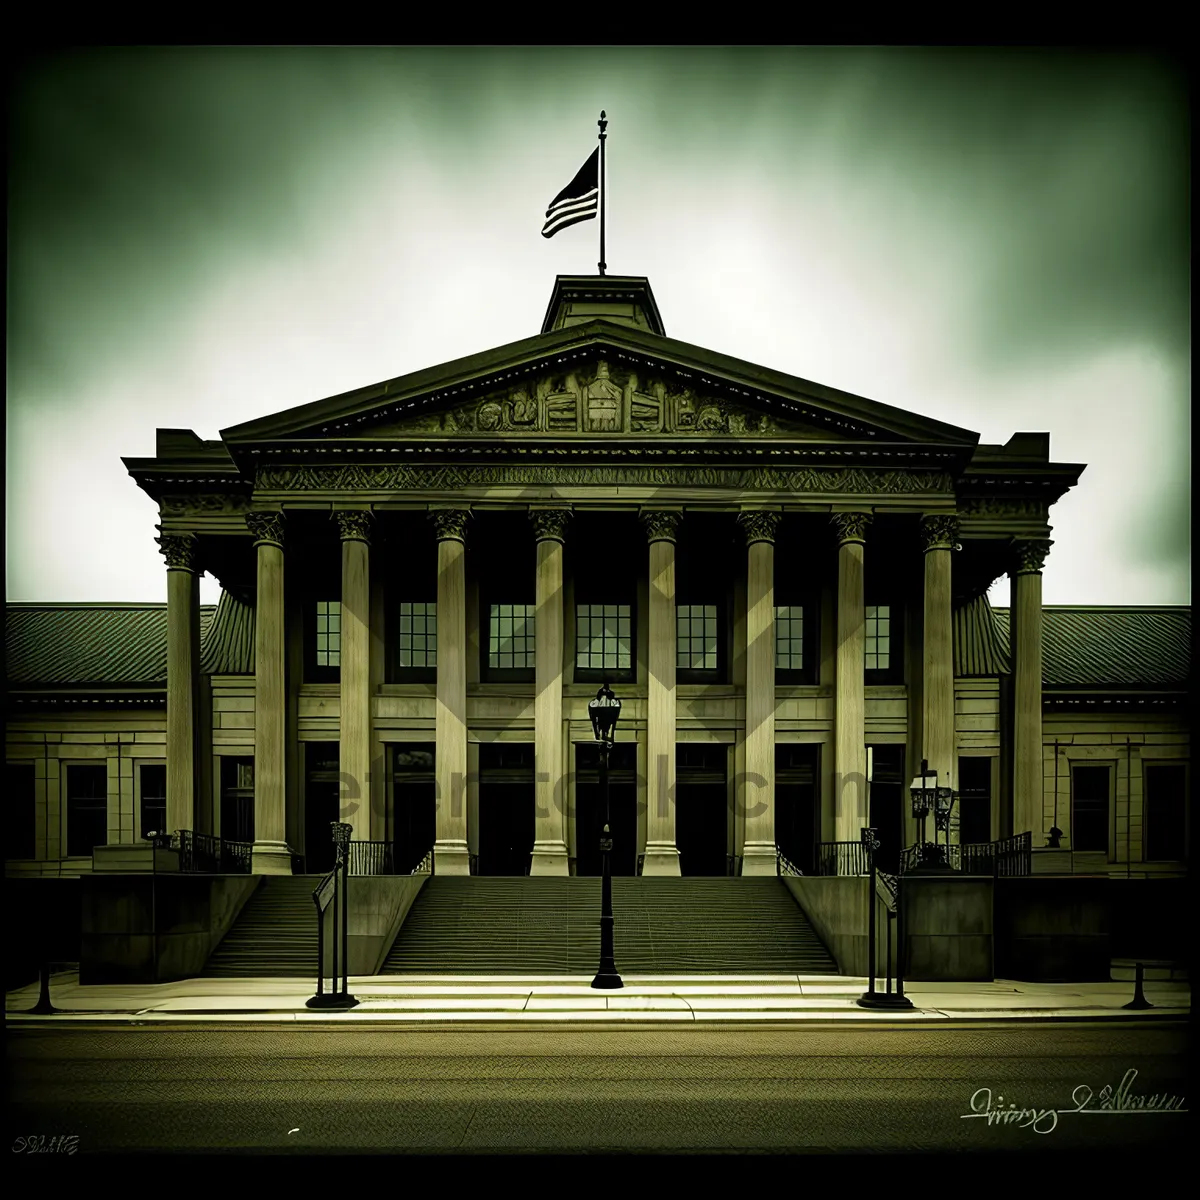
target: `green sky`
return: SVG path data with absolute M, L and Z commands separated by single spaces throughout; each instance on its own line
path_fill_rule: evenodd
M 153 505 L 126 476 L 119 456 L 152 454 L 155 427 L 189 427 L 210 438 L 222 427 L 537 333 L 555 274 L 596 270 L 597 222 L 541 238 L 544 208 L 593 149 L 599 109 L 608 110 L 608 271 L 650 276 L 669 335 L 978 431 L 985 441 L 1005 441 L 1015 430 L 1049 430 L 1055 459 L 1089 463 L 1079 488 L 1052 510 L 1055 544 L 1044 578 L 1047 603 L 1189 603 L 1189 134 L 1185 82 L 1171 61 L 1143 54 L 981 49 L 148 49 L 76 51 L 28 59 L 10 83 L 7 590 L 9 600 L 163 600 Z

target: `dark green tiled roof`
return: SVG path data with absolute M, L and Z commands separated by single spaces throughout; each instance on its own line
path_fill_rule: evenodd
M 71 604 L 11 603 L 6 606 L 6 677 L 10 687 L 59 685 L 82 686 L 93 684 L 120 685 L 166 684 L 166 604 L 117 604 L 87 603 Z M 200 630 L 202 641 L 207 635 L 216 607 L 203 604 L 200 608 Z
M 997 676 L 1009 672 L 1007 645 L 1001 638 L 994 612 L 984 594 L 955 610 L 953 616 L 953 640 L 954 670 L 956 677 Z
M 1191 659 L 1191 606 L 1047 606 L 1043 608 L 1043 687 L 1178 687 L 1187 682 Z M 1008 653 L 1011 610 L 997 607 L 994 611 L 1001 642 Z
M 201 672 L 207 674 L 254 674 L 254 611 L 252 607 L 236 600 L 228 592 L 222 592 L 208 635 L 204 642 L 201 658 Z

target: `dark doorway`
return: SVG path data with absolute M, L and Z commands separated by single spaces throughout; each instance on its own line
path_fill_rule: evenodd
M 817 845 L 820 841 L 819 768 L 819 745 L 804 743 L 782 743 L 775 747 L 775 837 L 780 853 L 806 875 L 816 873 Z
M 876 863 L 880 870 L 893 874 L 898 871 L 900 854 L 904 846 L 904 804 L 906 792 L 904 773 L 904 746 L 897 744 L 868 746 L 871 765 L 869 784 L 869 824 L 876 829 L 880 847 L 876 854 Z M 927 837 L 933 841 L 933 823 L 931 815 L 927 822 Z
M 224 841 L 253 843 L 255 836 L 254 787 L 254 757 L 222 756 L 220 761 L 221 805 L 220 838 Z
M 958 768 L 959 843 L 965 845 L 991 842 L 991 779 L 992 759 L 987 757 L 959 756 Z
M 335 742 L 325 743 L 304 743 L 305 757 L 305 873 L 310 874 L 324 874 L 334 867 L 334 855 L 331 826 L 340 816 L 339 744 Z
M 610 855 L 610 873 L 614 875 L 635 876 L 638 838 L 636 766 L 636 743 L 616 743 L 610 754 L 609 783 L 609 802 L 613 848 Z M 599 751 L 595 745 L 578 745 L 576 751 L 576 875 L 602 875 L 602 858 L 599 844 L 604 822 L 604 801 L 599 775 Z
M 494 743 L 480 746 L 479 825 L 479 855 L 478 874 L 483 875 L 529 875 L 535 831 L 534 786 L 534 746 L 529 743 Z
M 725 745 L 678 744 L 676 748 L 676 783 L 675 808 L 676 844 L 680 854 L 681 873 L 686 876 L 724 876 L 728 874 L 727 785 L 727 769 L 728 751 Z
M 1073 819 L 1071 833 L 1071 844 L 1074 850 L 1107 853 L 1109 849 L 1110 801 L 1110 768 L 1106 766 L 1072 766 Z
M 393 760 L 394 868 L 397 874 L 410 874 L 432 848 L 436 835 L 435 760 L 433 743 L 397 744 L 392 747 Z

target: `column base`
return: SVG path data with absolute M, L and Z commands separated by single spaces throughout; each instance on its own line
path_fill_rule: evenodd
M 292 856 L 290 848 L 284 842 L 257 841 L 253 844 L 251 868 L 252 874 L 271 875 L 292 875 Z
M 762 843 L 746 843 L 743 852 L 741 874 L 745 876 L 778 876 L 778 849 L 774 844 Z
M 642 870 L 642 876 L 668 876 L 681 877 L 681 872 L 679 851 L 675 845 L 667 843 L 648 843 L 646 848 Z
M 569 876 L 569 867 L 566 844 L 562 843 L 544 842 L 535 844 L 533 848 L 529 876 Z
M 433 848 L 433 874 L 438 875 L 470 876 L 470 853 L 466 842 L 448 842 L 436 842 Z

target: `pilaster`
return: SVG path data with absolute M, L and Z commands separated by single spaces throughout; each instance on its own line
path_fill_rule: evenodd
M 1014 687 L 1013 750 L 1013 834 L 1032 831 L 1036 846 L 1045 831 L 1043 804 L 1042 690 L 1042 568 L 1052 543 L 1048 538 L 1015 541 L 1012 552 L 1012 638 Z
M 339 820 L 351 825 L 351 840 L 371 841 L 370 718 L 370 663 L 371 633 L 370 610 L 370 542 L 372 514 L 362 510 L 335 511 L 342 547 L 342 570 L 340 638 L 339 768 L 348 785 L 343 794 Z

